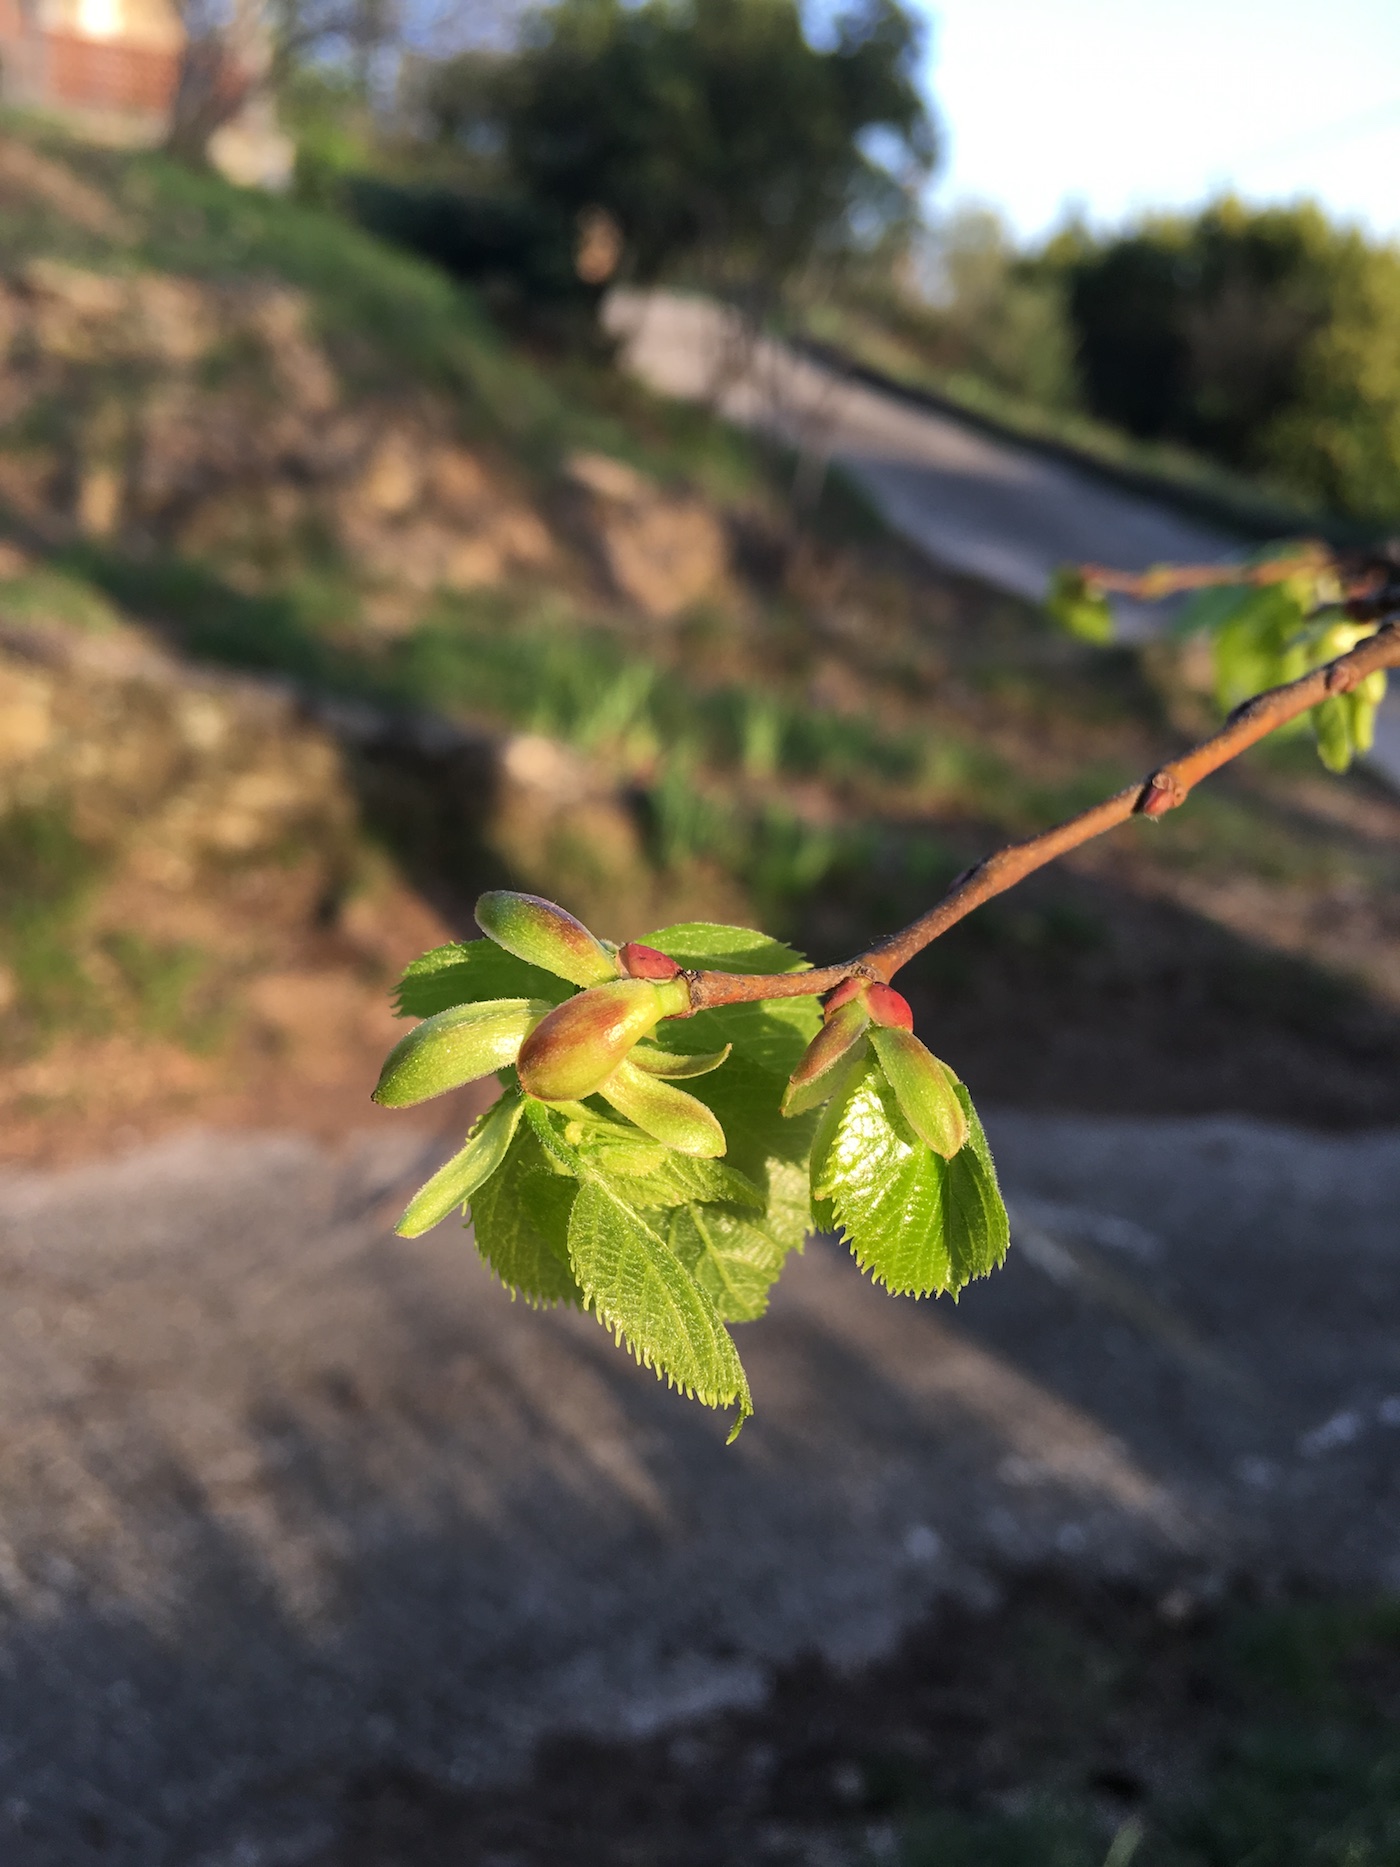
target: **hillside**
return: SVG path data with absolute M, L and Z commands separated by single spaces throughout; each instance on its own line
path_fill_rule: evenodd
M 502 877 L 556 895 L 616 936 L 685 912 L 763 921 L 828 956 L 905 915 L 990 842 L 1037 827 L 1148 764 L 1208 717 L 1192 666 L 1163 654 L 1146 662 L 1062 643 L 1035 615 L 912 560 L 838 483 L 802 525 L 789 512 L 790 465 L 699 413 L 650 399 L 593 354 L 511 342 L 446 279 L 320 211 L 248 195 L 150 156 L 80 149 L 11 122 L 0 141 L 0 1033 L 7 1055 L 2 1146 L 13 1159 L 102 1145 L 192 1117 L 339 1127 L 370 1115 L 363 1096 L 387 1036 L 386 989 L 406 956 L 468 920 L 475 890 Z M 985 1097 L 1096 1108 L 1238 1108 L 1333 1123 L 1394 1119 L 1400 1104 L 1400 921 L 1394 904 L 1400 808 L 1360 777 L 1333 786 L 1297 745 L 1268 749 L 1173 820 L 1096 849 L 944 941 L 912 980 L 943 1048 Z

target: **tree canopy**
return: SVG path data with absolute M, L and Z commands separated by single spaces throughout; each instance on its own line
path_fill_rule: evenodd
M 921 26 L 896 0 L 869 0 L 836 16 L 821 46 L 808 37 L 795 0 L 649 0 L 637 7 L 610 0 L 558 0 L 531 20 L 519 49 L 507 56 L 466 55 L 434 72 L 424 101 L 440 133 L 476 151 L 492 151 L 519 191 L 572 217 L 601 207 L 619 223 L 633 276 L 648 279 L 684 263 L 703 265 L 708 276 L 781 277 L 824 244 L 872 238 L 909 211 L 913 188 L 931 167 L 937 149 L 933 126 L 915 77 Z
M 1144 437 L 1180 440 L 1244 471 L 1262 473 L 1297 493 L 1367 519 L 1393 520 L 1400 507 L 1400 251 L 1332 222 L 1313 204 L 1254 210 L 1227 198 L 1194 217 L 1154 216 L 1127 233 L 1096 240 L 1074 229 L 1051 244 L 1049 264 L 1064 271 L 1084 393 L 1091 411 Z

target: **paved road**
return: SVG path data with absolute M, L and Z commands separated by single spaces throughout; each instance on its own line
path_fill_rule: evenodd
M 767 1665 L 812 1645 L 845 1660 L 879 1648 L 941 1590 L 987 1599 L 999 1566 L 1054 1560 L 1189 1588 L 1234 1569 L 1400 1584 L 1400 1252 L 1400 1135 L 1325 1139 L 1242 1121 L 1114 1122 L 1005 1115 L 991 1125 L 1019 1224 L 1013 1264 L 957 1307 L 890 1300 L 821 1241 L 785 1277 L 769 1319 L 742 1332 L 759 1414 L 729 1451 L 720 1424 L 637 1369 L 590 1319 L 510 1305 L 453 1226 L 408 1245 L 386 1229 L 422 1145 L 390 1124 L 333 1154 L 298 1138 L 186 1134 L 113 1163 L 0 1179 L 0 1859 L 9 1867 L 293 1866 L 321 1840 L 346 1773 L 387 1758 L 470 1783 L 519 1765 L 536 1733 L 563 1724 L 631 1732 L 762 1692 Z
M 1068 562 L 1100 562 L 1135 571 L 1163 561 L 1214 562 L 1241 554 L 1241 540 L 1111 485 L 1060 460 L 1002 441 L 947 415 L 849 378 L 767 339 L 752 345 L 735 319 L 708 301 L 665 292 L 615 292 L 605 304 L 605 320 L 622 342 L 626 364 L 653 387 L 679 398 L 710 401 L 732 419 L 843 464 L 866 489 L 893 528 L 932 559 L 1024 599 L 1040 601 L 1054 568 Z M 1400 785 L 1400 696 L 1392 694 L 1379 725 L 1374 763 Z M 1120 601 L 1117 614 L 1125 637 L 1140 638 L 1162 624 L 1163 608 Z

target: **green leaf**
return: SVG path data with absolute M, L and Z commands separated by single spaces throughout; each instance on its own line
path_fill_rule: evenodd
M 508 999 L 456 1006 L 425 1020 L 397 1043 L 385 1061 L 372 1099 L 386 1107 L 408 1107 L 487 1075 L 514 1061 L 527 1033 L 551 1007 L 540 1000 Z
M 787 1248 L 800 1248 L 811 1223 L 807 1165 L 817 1119 L 814 1113 L 786 1119 L 780 1111 L 787 1078 L 756 1067 L 741 1055 L 735 1055 L 723 1070 L 690 1085 L 692 1092 L 710 1106 L 723 1125 L 729 1144 L 725 1162 L 762 1187 L 766 1203 L 766 1224 Z
M 425 953 L 406 969 L 396 992 L 396 1015 L 427 1018 L 458 1005 L 502 998 L 531 998 L 555 1004 L 572 994 L 568 983 L 545 970 L 518 959 L 487 939 L 463 943 L 449 943 Z
M 1351 763 L 1353 754 L 1352 713 L 1349 695 L 1333 694 L 1311 709 L 1310 715 L 1316 739 L 1319 758 L 1326 768 L 1337 774 L 1346 773 Z
M 955 1086 L 968 1123 L 968 1140 L 955 1158 L 945 1164 L 947 1185 L 948 1235 L 954 1270 L 954 1292 L 975 1279 L 987 1277 L 1003 1263 L 1010 1247 L 1010 1226 L 988 1141 L 967 1087 L 959 1080 Z
M 1370 752 L 1374 748 L 1376 714 L 1378 709 L 1379 700 L 1366 692 L 1364 684 L 1346 695 L 1350 716 L 1350 735 L 1356 754 L 1363 755 Z M 1382 679 L 1380 698 L 1384 697 L 1384 684 Z
M 644 1214 L 606 1183 L 591 1179 L 580 1188 L 569 1219 L 568 1246 L 574 1273 L 588 1306 L 641 1363 L 711 1408 L 736 1404 L 739 1410 L 734 1432 L 752 1412 L 752 1401 L 738 1354 L 713 1302 Z
M 1309 665 L 1305 604 L 1293 583 L 1259 586 L 1225 587 L 1202 592 L 1186 606 L 1175 627 L 1182 634 L 1205 632 L 1211 636 L 1217 701 L 1226 711 L 1264 690 L 1302 675 Z
M 532 1305 L 546 1305 L 560 1302 L 582 1306 L 584 1297 L 573 1274 L 568 1249 L 569 1217 L 578 1192 L 577 1182 L 555 1171 L 531 1128 L 520 1126 L 500 1168 L 478 1188 L 471 1201 L 471 1217 L 476 1246 L 482 1258 L 506 1288 Z
M 815 996 L 804 995 L 716 1008 L 663 1026 L 656 1035 L 665 1048 L 683 1054 L 699 1054 L 732 1044 L 737 1057 L 786 1078 L 821 1025 L 823 1014 Z M 780 974 L 808 970 L 808 964 L 794 949 L 753 930 L 708 923 L 682 923 L 647 935 L 644 941 L 688 969 Z
M 815 995 L 734 1005 L 704 1011 L 664 1029 L 666 1045 L 684 1052 L 710 1050 L 731 1043 L 736 1057 L 785 1081 L 822 1024 L 821 1009 Z M 730 1064 L 717 1073 L 717 1079 L 729 1074 Z
M 675 1208 L 667 1215 L 666 1232 L 669 1245 L 713 1302 L 720 1316 L 729 1323 L 758 1319 L 767 1308 L 771 1286 L 780 1274 L 788 1249 L 756 1220 L 718 1206 L 693 1204 Z
M 709 922 L 677 923 L 642 937 L 641 944 L 653 947 L 688 970 L 720 970 L 738 973 L 783 973 L 807 969 L 808 963 L 798 951 L 757 930 Z
M 1111 608 L 1103 593 L 1091 587 L 1079 571 L 1071 567 L 1062 567 L 1053 574 L 1044 606 L 1053 620 L 1078 639 L 1097 646 L 1107 645 L 1115 639 L 1115 624 Z
M 559 1167 L 581 1179 L 595 1174 L 625 1182 L 625 1196 L 638 1206 L 665 1207 L 696 1200 L 719 1201 L 761 1211 L 765 1202 L 759 1186 L 729 1163 L 684 1155 L 646 1136 L 629 1122 L 584 1106 L 572 1114 L 537 1103 L 527 1103 L 528 1118 Z
M 417 1237 L 433 1227 L 456 1208 L 463 1205 L 503 1162 L 520 1120 L 524 1101 L 518 1093 L 505 1094 L 485 1112 L 472 1127 L 467 1144 L 419 1189 L 395 1228 L 402 1237 Z
M 874 1058 L 853 1069 L 822 1119 L 811 1158 L 814 1212 L 828 1201 L 830 1214 L 845 1232 L 859 1265 L 893 1292 L 916 1295 L 955 1293 L 973 1278 L 986 1275 L 1003 1261 L 1009 1242 L 1009 1228 L 985 1137 L 964 1086 L 956 1085 L 969 1126 L 968 1143 L 949 1161 L 942 1160 L 912 1131 Z

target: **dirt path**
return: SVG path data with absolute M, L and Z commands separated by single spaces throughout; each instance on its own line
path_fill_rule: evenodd
M 848 378 L 766 339 L 751 346 L 734 319 L 706 300 L 658 291 L 613 293 L 604 308 L 608 328 L 622 341 L 625 364 L 654 388 L 683 399 L 708 400 L 734 421 L 766 431 L 821 458 L 836 458 L 855 474 L 894 530 L 935 561 L 1034 603 L 1042 598 L 1053 569 L 1067 562 L 1098 562 L 1138 570 L 1159 562 L 1211 562 L 1240 554 L 1242 541 L 1041 453 L 1000 440 L 936 410 Z M 1378 727 L 1374 764 L 1400 785 L 1400 697 L 1393 686 Z M 1160 626 L 1161 609 L 1121 601 L 1119 622 L 1130 639 Z
M 385 1761 L 467 1785 L 518 1767 L 541 1731 L 572 1725 L 632 1734 L 764 1691 L 768 1666 L 811 1646 L 844 1660 L 881 1650 L 941 1592 L 985 1595 L 997 1567 L 1051 1562 L 1195 1589 L 1232 1570 L 1399 1584 L 1400 1136 L 1325 1137 L 1244 1121 L 1125 1122 L 1005 1115 L 991 1127 L 1017 1220 L 1018 1246 L 1008 1271 L 952 1307 L 889 1300 L 823 1242 L 790 1270 L 767 1321 L 742 1333 L 759 1415 L 729 1451 L 719 1421 L 682 1402 L 619 1354 L 591 1319 L 510 1305 L 453 1226 L 406 1245 L 387 1231 L 403 1187 L 425 1168 L 423 1136 L 386 1131 L 330 1151 L 306 1138 L 186 1134 L 113 1163 L 0 1179 L 0 1527 L 0 1857 L 9 1866 L 296 1863 L 324 1844 L 346 1776 Z

